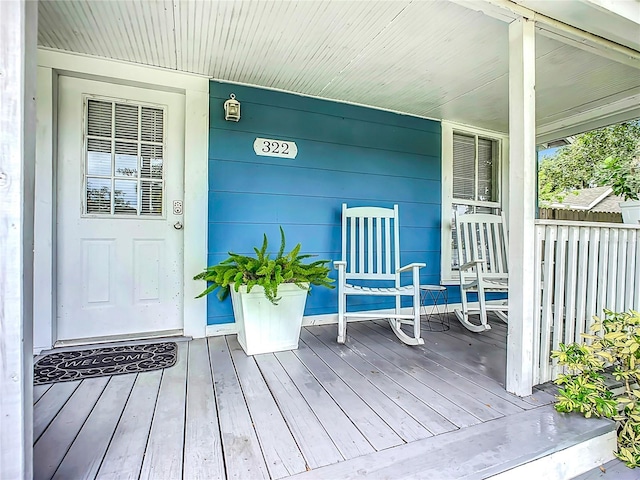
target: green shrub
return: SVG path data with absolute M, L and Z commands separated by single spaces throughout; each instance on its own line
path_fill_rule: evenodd
M 558 365 L 566 367 L 567 373 L 560 375 L 556 381 L 560 388 L 555 407 L 558 412 L 579 412 L 587 417 L 594 416 L 611 418 L 617 422 L 618 448 L 616 456 L 632 469 L 640 464 L 640 313 L 633 311 L 617 313 L 605 309 L 605 317 L 602 321 L 596 317 L 591 329 L 595 334 L 582 334 L 586 341 L 582 344 L 560 344 L 560 350 L 552 351 L 552 358 L 558 359 Z M 609 372 L 622 384 L 622 388 L 613 388 L 606 385 L 604 373 Z
M 305 264 L 303 260 L 314 256 L 308 254 L 300 255 L 301 244 L 297 244 L 292 251 L 285 255 L 285 234 L 280 226 L 281 244 L 277 255 L 273 260 L 267 252 L 268 242 L 266 234 L 264 234 L 262 248 L 254 248 L 256 256 L 246 256 L 229 252 L 229 257 L 216 265 L 208 267 L 193 278 L 208 281 L 208 286 L 197 298 L 204 296 L 218 289 L 218 299 L 223 300 L 228 296 L 230 284 L 234 284 L 235 291 L 238 291 L 241 285 L 246 285 L 248 293 L 256 285 L 263 286 L 266 298 L 274 304 L 278 303 L 277 290 L 279 285 L 283 283 L 292 283 L 309 290 L 311 285 L 335 288 L 331 283 L 335 281 L 327 276 L 330 270 L 326 265 L 331 260 L 319 260 Z

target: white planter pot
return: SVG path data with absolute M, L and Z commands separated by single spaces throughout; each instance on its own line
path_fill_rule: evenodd
M 640 200 L 630 200 L 628 201 L 622 202 L 619 204 L 622 212 L 623 223 L 628 224 L 640 225 Z
M 278 288 L 279 305 L 274 305 L 265 297 L 263 288 L 259 286 L 254 286 L 249 294 L 244 284 L 236 293 L 234 286 L 230 285 L 233 309 L 238 331 L 238 341 L 247 355 L 251 355 L 288 350 L 297 349 L 304 310 L 308 293 L 294 284 L 281 284 Z

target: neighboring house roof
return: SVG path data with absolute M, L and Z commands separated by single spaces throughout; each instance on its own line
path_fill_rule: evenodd
M 602 187 L 588 188 L 571 192 L 565 197 L 563 202 L 559 203 L 554 203 L 549 206 L 553 208 L 577 210 L 586 210 L 594 212 L 604 212 L 621 213 L 619 203 L 623 201 L 622 197 L 614 195 L 611 187 L 604 186 Z

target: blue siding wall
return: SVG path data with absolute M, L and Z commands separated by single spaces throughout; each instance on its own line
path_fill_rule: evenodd
M 395 203 L 399 204 L 400 220 L 401 263 L 426 262 L 420 283 L 439 283 L 440 258 L 441 166 L 441 128 L 439 122 L 256 88 L 212 82 L 210 100 L 209 200 L 208 223 L 208 264 L 214 264 L 227 257 L 227 252 L 252 253 L 252 246 L 261 246 L 263 232 L 271 239 L 270 251 L 277 251 L 279 244 L 279 225 L 283 226 L 287 239 L 287 251 L 300 241 L 303 253 L 317 254 L 319 258 L 335 260 L 340 259 L 340 214 L 343 201 L 350 206 L 371 205 L 390 207 Z M 297 159 L 288 159 L 258 156 L 252 151 L 255 137 L 295 141 L 298 148 Z M 337 312 L 337 290 L 314 288 L 308 299 L 305 316 Z M 208 297 L 208 325 L 234 321 L 230 301 L 219 302 L 214 294 Z M 223 103 L 233 91 L 241 104 L 241 120 L 237 123 L 223 120 Z M 391 304 L 371 299 L 366 308 L 386 308 Z

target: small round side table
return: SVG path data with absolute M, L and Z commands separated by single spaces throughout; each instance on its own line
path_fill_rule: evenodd
M 423 314 L 427 322 L 425 330 L 430 331 L 446 331 L 450 329 L 450 322 L 448 314 L 448 292 L 446 287 L 439 285 L 420 285 L 421 295 L 421 317 Z M 427 313 L 427 307 L 431 307 L 431 311 Z

